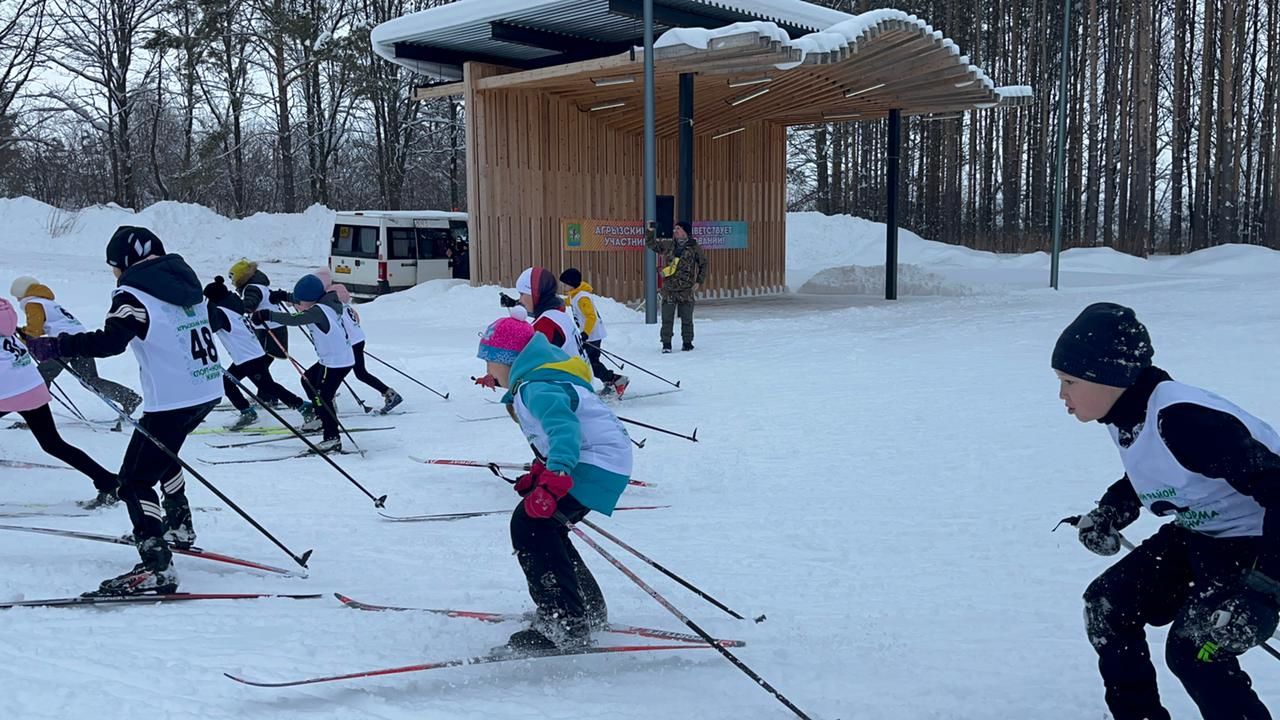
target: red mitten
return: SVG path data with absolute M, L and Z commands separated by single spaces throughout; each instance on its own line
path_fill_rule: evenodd
M 514 490 L 522 497 L 527 496 L 534 488 L 541 474 L 545 472 L 545 466 L 541 460 L 535 460 L 531 465 L 529 471 L 518 477 L 514 485 Z
M 497 386 L 497 379 L 489 374 L 483 376 L 478 378 L 473 378 L 475 384 L 485 387 L 491 390 L 495 390 Z
M 525 512 L 529 517 L 537 519 L 547 519 L 553 517 L 557 508 L 558 500 L 564 497 L 573 486 L 573 480 L 568 474 L 544 470 L 538 478 L 536 487 L 525 497 L 524 504 Z

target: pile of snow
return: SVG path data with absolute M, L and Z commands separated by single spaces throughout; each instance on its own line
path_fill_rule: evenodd
M 799 292 L 809 294 L 854 295 L 872 295 L 883 296 L 885 291 L 886 270 L 884 265 L 874 266 L 851 265 L 829 268 L 818 273 L 800 287 Z M 973 293 L 966 286 L 948 281 L 943 277 L 915 265 L 898 265 L 897 289 L 900 296 L 962 296 Z
M 885 224 L 847 215 L 828 216 L 813 211 L 787 214 L 786 278 L 789 288 L 802 293 L 859 294 L 867 288 L 856 279 L 865 275 L 868 280 L 884 272 L 886 247 Z M 1067 286 L 1114 285 L 1163 279 L 1231 275 L 1275 275 L 1280 273 L 1280 252 L 1258 246 L 1224 245 L 1181 256 L 1136 257 L 1105 247 L 1071 249 L 1062 253 L 1062 272 Z M 983 251 L 927 240 L 904 228 L 898 232 L 900 283 L 922 281 L 927 288 L 934 282 L 917 274 L 923 272 L 939 276 L 955 289 L 963 285 L 974 291 L 1000 292 L 1015 288 L 1045 286 L 1051 262 L 1049 253 L 1006 254 Z M 850 271 L 849 266 L 863 266 L 864 270 Z M 952 292 L 930 293 L 948 295 Z
M 300 214 L 277 214 L 261 213 L 239 220 L 227 218 L 203 206 L 176 202 L 160 202 L 136 212 L 113 204 L 93 206 L 77 211 L 65 211 L 27 197 L 0 200 L 0 227 L 5 227 L 10 235 L 50 253 L 101 255 L 112 233 L 121 225 L 147 226 L 162 239 L 168 251 L 180 254 L 195 263 L 208 263 L 224 268 L 237 258 L 247 256 L 269 263 L 284 258 L 320 262 L 327 256 L 334 216 L 333 211 L 317 205 Z

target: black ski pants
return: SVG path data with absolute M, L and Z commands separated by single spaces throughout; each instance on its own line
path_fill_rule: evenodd
M 1206 720 L 1270 720 L 1271 716 L 1252 688 L 1250 679 L 1235 657 L 1222 657 L 1210 663 L 1197 660 L 1197 653 L 1208 637 L 1209 618 L 1247 569 L 1252 567 L 1258 552 L 1257 538 L 1214 538 L 1169 523 L 1093 581 L 1084 594 L 1086 629 L 1097 654 L 1109 709 L 1116 720 L 1170 720 L 1170 715 L 1161 704 L 1144 628 L 1172 624 L 1165 647 L 1165 660 L 1171 672 L 1178 678 Z
M 66 463 L 76 470 L 92 479 L 95 488 L 100 491 L 115 491 L 118 484 L 117 476 L 96 462 L 83 451 L 67 442 L 58 432 L 50 407 L 48 404 L 32 410 L 18 412 L 44 452 Z
M 323 427 L 323 439 L 327 440 L 339 438 L 339 426 L 336 414 L 335 396 L 337 389 L 350 371 L 352 367 L 330 368 L 317 363 L 306 370 L 302 383 L 304 392 L 312 396 Z
M 270 372 L 271 356 L 264 355 L 242 364 L 233 364 L 226 370 L 229 374 L 240 380 L 248 379 L 255 385 L 258 398 L 266 404 L 276 400 L 291 408 L 296 409 L 302 405 L 303 400 L 275 381 Z M 250 406 L 237 385 L 224 375 L 223 379 L 224 393 L 236 409 L 243 412 Z
M 607 607 L 598 584 L 569 538 L 567 528 L 554 518 L 536 519 L 528 516 L 521 501 L 514 510 L 510 524 L 511 541 L 528 586 L 529 592 L 541 616 L 570 624 L 586 621 L 596 628 L 607 623 Z M 588 515 L 589 509 L 568 495 L 558 502 L 558 510 L 573 523 Z
M 352 348 L 355 359 L 354 374 L 362 383 L 374 389 L 380 394 L 385 395 L 390 388 L 367 370 L 365 358 L 365 340 L 352 345 Z
M 583 349 L 589 361 L 593 371 L 594 376 L 606 384 L 611 383 L 617 380 L 618 375 L 602 363 L 601 356 L 601 341 L 587 341 L 583 343 Z
M 119 495 L 126 505 L 133 528 L 134 539 L 139 543 L 148 538 L 161 537 L 166 529 L 191 523 L 191 512 L 185 493 L 185 481 L 182 466 L 136 428 L 127 447 L 119 475 L 120 481 Z M 137 423 L 174 455 L 179 453 L 188 435 L 197 428 L 219 401 L 215 400 L 195 406 L 159 412 L 145 412 Z M 163 508 L 155 486 L 159 484 L 163 493 Z
M 254 327 L 254 332 L 259 342 L 270 358 L 277 359 L 284 359 L 288 358 L 289 336 L 287 325 L 271 329 Z
M 78 356 L 64 359 L 60 362 L 56 360 L 40 363 L 38 369 L 46 384 L 50 384 L 63 372 L 63 363 L 95 390 L 116 403 L 130 415 L 142 402 L 142 397 L 126 386 L 100 377 L 95 359 L 91 357 Z

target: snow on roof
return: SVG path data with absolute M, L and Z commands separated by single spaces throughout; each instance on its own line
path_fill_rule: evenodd
M 918 26 L 923 34 L 928 35 L 939 41 L 950 55 L 958 56 L 957 61 L 965 65 L 988 90 L 995 90 L 995 84 L 980 67 L 970 64 L 967 56 L 960 56 L 959 46 L 921 18 L 896 9 L 879 9 L 852 16 L 842 13 L 843 19 L 824 30 L 791 40 L 785 31 L 772 22 L 742 22 L 711 30 L 691 28 L 680 28 L 667 31 L 655 43 L 655 49 L 684 45 L 697 49 L 706 50 L 714 39 L 750 33 L 756 33 L 801 52 L 800 62 L 785 63 L 777 66 L 781 71 L 801 65 L 807 55 L 836 52 L 862 41 L 867 34 L 883 23 L 895 21 Z M 755 0 L 763 4 L 771 0 Z
M 749 13 L 763 17 L 776 19 L 817 28 L 823 28 L 847 20 L 853 16 L 846 13 L 800 0 L 696 0 L 701 4 Z
M 467 220 L 467 213 L 430 210 L 408 211 L 368 210 L 357 210 L 353 211 L 335 211 L 336 220 L 348 220 L 355 216 L 359 216 L 375 218 L 406 219 L 436 219 Z
M 716 29 L 690 28 L 676 28 L 663 33 L 654 43 L 655 50 L 682 45 L 706 51 L 715 39 L 751 33 L 756 33 L 762 37 L 768 37 L 780 43 L 790 43 L 789 35 L 773 22 L 756 21 L 752 22 L 739 22 Z
M 1026 85 L 1012 85 L 1010 86 L 1003 86 L 996 88 L 997 94 L 1002 98 L 1027 97 L 1034 97 L 1033 87 Z
M 395 44 L 401 42 L 419 42 L 428 36 L 457 28 L 507 19 L 516 13 L 526 20 L 533 17 L 549 19 L 568 14 L 584 19 L 590 16 L 583 6 L 592 6 L 592 0 L 458 0 L 452 3 L 408 14 L 377 25 L 371 32 L 370 40 L 375 53 L 385 59 L 410 67 L 419 72 L 445 79 L 460 79 L 461 73 L 457 67 L 442 63 L 419 61 L 396 56 Z M 687 4 L 752 15 L 779 22 L 813 28 L 821 28 L 850 19 L 851 15 L 800 0 L 685 0 Z M 595 0 L 599 7 L 590 7 L 590 12 L 608 16 L 608 0 Z M 589 34 L 584 27 L 581 34 Z

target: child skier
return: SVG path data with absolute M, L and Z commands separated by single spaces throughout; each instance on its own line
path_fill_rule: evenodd
M 27 349 L 18 337 L 18 317 L 16 311 L 6 300 L 0 299 L 0 416 L 14 411 L 22 417 L 44 452 L 64 462 L 93 480 L 98 495 L 93 499 L 79 504 L 87 509 L 108 507 L 118 502 L 117 490 L 118 480 L 116 475 L 108 471 L 79 449 L 66 442 L 58 432 L 49 406 L 51 395 Z
M 313 397 L 323 428 L 323 441 L 316 446 L 323 452 L 342 452 L 334 399 L 337 389 L 354 365 L 354 354 L 342 318 L 343 308 L 335 293 L 324 289 L 323 281 L 311 274 L 299 278 L 291 295 L 300 312 L 294 315 L 263 309 L 255 311 L 250 318 L 260 326 L 272 322 L 287 326 L 311 325 L 314 329 L 313 338 L 318 361 L 306 370 L 302 382 L 303 392 Z
M 367 370 L 365 358 L 365 350 L 367 337 L 360 324 L 360 318 L 351 301 L 350 293 L 344 285 L 332 283 L 329 268 L 318 268 L 312 274 L 319 278 L 327 291 L 334 291 L 343 309 L 342 320 L 352 347 L 355 362 L 352 374 L 363 383 L 374 389 L 382 395 L 385 405 L 376 412 L 385 414 L 403 402 L 403 397 Z M 287 294 L 280 290 L 273 290 L 270 296 L 278 301 L 288 300 Z
M 241 297 L 246 315 L 261 310 L 268 310 L 274 312 L 284 312 L 282 307 L 270 301 L 270 281 L 266 274 L 259 270 L 257 263 L 243 258 L 232 265 L 228 274 L 235 288 Z M 278 323 L 270 322 L 265 325 L 257 324 L 253 326 L 255 335 L 269 357 L 268 364 L 273 359 L 286 359 L 288 355 L 288 331 Z
M 604 385 L 603 395 L 615 393 L 621 398 L 629 384 L 627 376 L 615 373 L 601 362 L 601 344 L 608 334 L 596 308 L 596 297 L 591 286 L 582 279 L 581 272 L 575 268 L 569 268 L 561 274 L 560 281 L 570 288 L 567 299 L 577 325 L 581 330 L 581 345 L 590 363 L 595 377 L 601 380 Z
M 144 227 L 121 226 L 107 244 L 106 259 L 118 280 L 103 330 L 31 339 L 28 346 L 36 360 L 47 361 L 62 357 L 110 357 L 132 347 L 139 365 L 145 412 L 137 423 L 173 454 L 178 453 L 188 435 L 202 422 L 221 397 L 221 366 L 196 275 L 180 256 L 166 253 L 160 239 Z M 97 594 L 114 595 L 173 592 L 179 586 L 169 542 L 181 547 L 193 545 L 195 536 L 182 467 L 141 432 L 134 431 L 121 465 L 119 494 L 128 509 L 141 561 L 134 569 L 102 583 Z M 162 483 L 163 509 L 155 488 Z
M 31 276 L 21 276 L 12 283 L 10 291 L 22 308 L 26 323 L 20 330 L 28 338 L 41 337 L 46 335 L 54 337 L 62 333 L 74 334 L 85 332 L 86 328 L 57 302 L 52 291 Z M 66 365 L 98 391 L 121 406 L 130 416 L 142 402 L 142 398 L 129 388 L 100 377 L 93 357 L 78 357 L 67 360 Z M 39 371 L 46 384 L 52 383 L 62 372 L 64 366 L 56 361 L 39 364 Z
M 619 421 L 591 390 L 589 367 L 581 358 L 567 355 L 524 322 L 507 316 L 491 324 L 481 338 L 477 356 L 486 362 L 489 375 L 509 391 L 502 397 L 539 457 L 530 471 L 518 478 L 514 488 L 524 499 L 514 510 L 510 524 L 511 540 L 537 611 L 531 627 L 512 634 L 507 646 L 516 652 L 535 653 L 590 644 L 590 630 L 607 625 L 607 608 L 598 584 L 568 538 L 568 530 L 555 516 L 557 512 L 574 523 L 592 510 L 611 515 L 632 471 L 632 445 Z
M 232 361 L 226 372 L 239 380 L 248 379 L 255 385 L 258 398 L 264 402 L 278 401 L 302 414 L 304 424 L 316 416 L 313 407 L 275 381 L 270 372 L 270 361 L 243 312 L 244 308 L 241 298 L 230 292 L 222 276 L 216 276 L 213 282 L 205 286 L 203 293 L 208 302 L 207 309 L 211 327 Z M 238 430 L 257 422 L 257 412 L 244 397 L 237 385 L 229 378 L 223 376 L 223 392 L 241 414 L 227 429 Z
M 548 270 L 537 266 L 525 269 L 517 280 L 516 288 L 520 295 L 519 302 L 534 318 L 533 329 L 542 334 L 555 346 L 563 350 L 572 357 L 582 355 L 580 340 L 580 331 L 573 318 L 567 311 L 563 302 L 556 292 L 557 284 L 555 276 Z
M 1120 531 L 1135 520 L 1143 506 L 1157 515 L 1176 517 L 1092 582 L 1084 594 L 1087 633 L 1098 655 L 1107 703 L 1115 720 L 1170 720 L 1161 703 L 1143 628 L 1172 624 L 1165 647 L 1165 660 L 1207 720 L 1262 720 L 1271 718 L 1236 657 L 1273 636 L 1280 613 L 1280 439 L 1269 425 L 1215 394 L 1177 382 L 1152 363 L 1153 350 L 1148 333 L 1130 308 L 1110 303 L 1091 304 L 1062 332 L 1050 361 L 1061 382 L 1059 396 L 1078 421 L 1105 424 L 1119 450 L 1126 474 L 1106 491 L 1097 508 L 1078 519 L 1079 541 L 1089 550 L 1108 557 L 1121 550 Z

